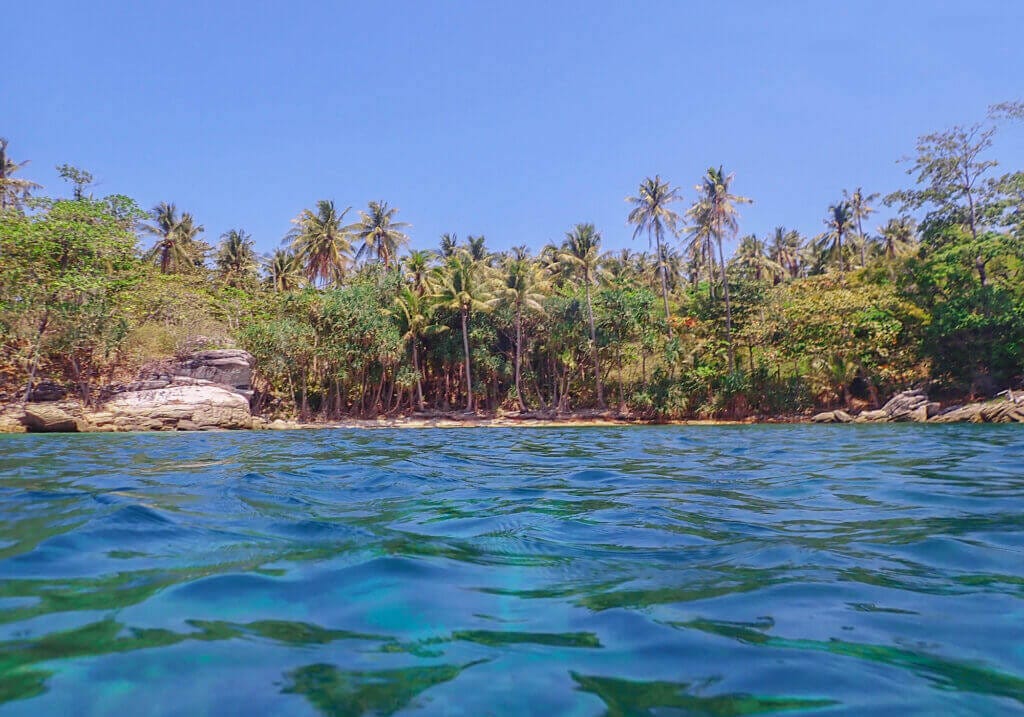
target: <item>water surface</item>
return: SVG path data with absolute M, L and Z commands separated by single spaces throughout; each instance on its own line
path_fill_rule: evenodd
M 0 715 L 446 714 L 489 715 L 1005 714 L 1024 711 L 1024 431 L 1021 426 L 800 426 L 345 430 L 284 433 L 0 436 Z

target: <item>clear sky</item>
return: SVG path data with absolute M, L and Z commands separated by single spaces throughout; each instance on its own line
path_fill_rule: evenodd
M 0 136 L 8 137 L 13 158 L 32 160 L 25 175 L 61 192 L 53 166 L 66 162 L 91 170 L 100 182 L 97 193 L 126 193 L 145 207 L 171 200 L 205 224 L 209 241 L 234 226 L 247 229 L 264 252 L 277 246 L 298 212 L 323 197 L 358 209 L 374 198 L 399 206 L 415 247 L 435 247 L 440 233 L 485 234 L 498 250 L 522 243 L 537 248 L 582 220 L 596 223 L 610 249 L 630 245 L 626 198 L 646 175 L 660 174 L 682 188 L 687 205 L 706 166 L 722 164 L 736 175 L 735 190 L 756 200 L 742 211 L 741 232 L 765 233 L 781 223 L 817 235 L 827 208 L 846 187 L 887 192 L 909 181 L 894 160 L 911 152 L 917 135 L 982 118 L 989 103 L 1024 98 L 1024 1 L 944 0 L 665 2 L 421 0 L 387 2 L 172 0 L 127 2 L 37 0 L 7 3 L 2 11 L 4 57 L 0 72 Z M 996 155 L 1010 169 L 1024 168 L 1024 145 L 1019 128 L 999 135 Z

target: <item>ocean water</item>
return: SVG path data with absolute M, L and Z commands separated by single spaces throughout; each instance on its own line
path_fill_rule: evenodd
M 0 436 L 0 715 L 737 715 L 762 714 L 997 715 L 1024 711 L 1024 426 L 901 425 L 360 430 L 198 434 Z

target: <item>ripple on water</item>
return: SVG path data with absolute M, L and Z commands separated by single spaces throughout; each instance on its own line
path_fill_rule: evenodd
M 1019 426 L 853 426 L 643 427 L 68 436 L 0 436 L 0 714 L 225 713 L 623 714 L 888 713 L 998 714 L 1024 710 L 1024 439 Z

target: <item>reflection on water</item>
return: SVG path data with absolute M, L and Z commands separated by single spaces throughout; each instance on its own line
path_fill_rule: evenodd
M 912 713 L 992 714 L 1024 710 L 1024 435 L 1018 426 L 828 426 L 362 431 L 227 434 L 0 436 L 0 714 L 453 714 L 691 715 Z

